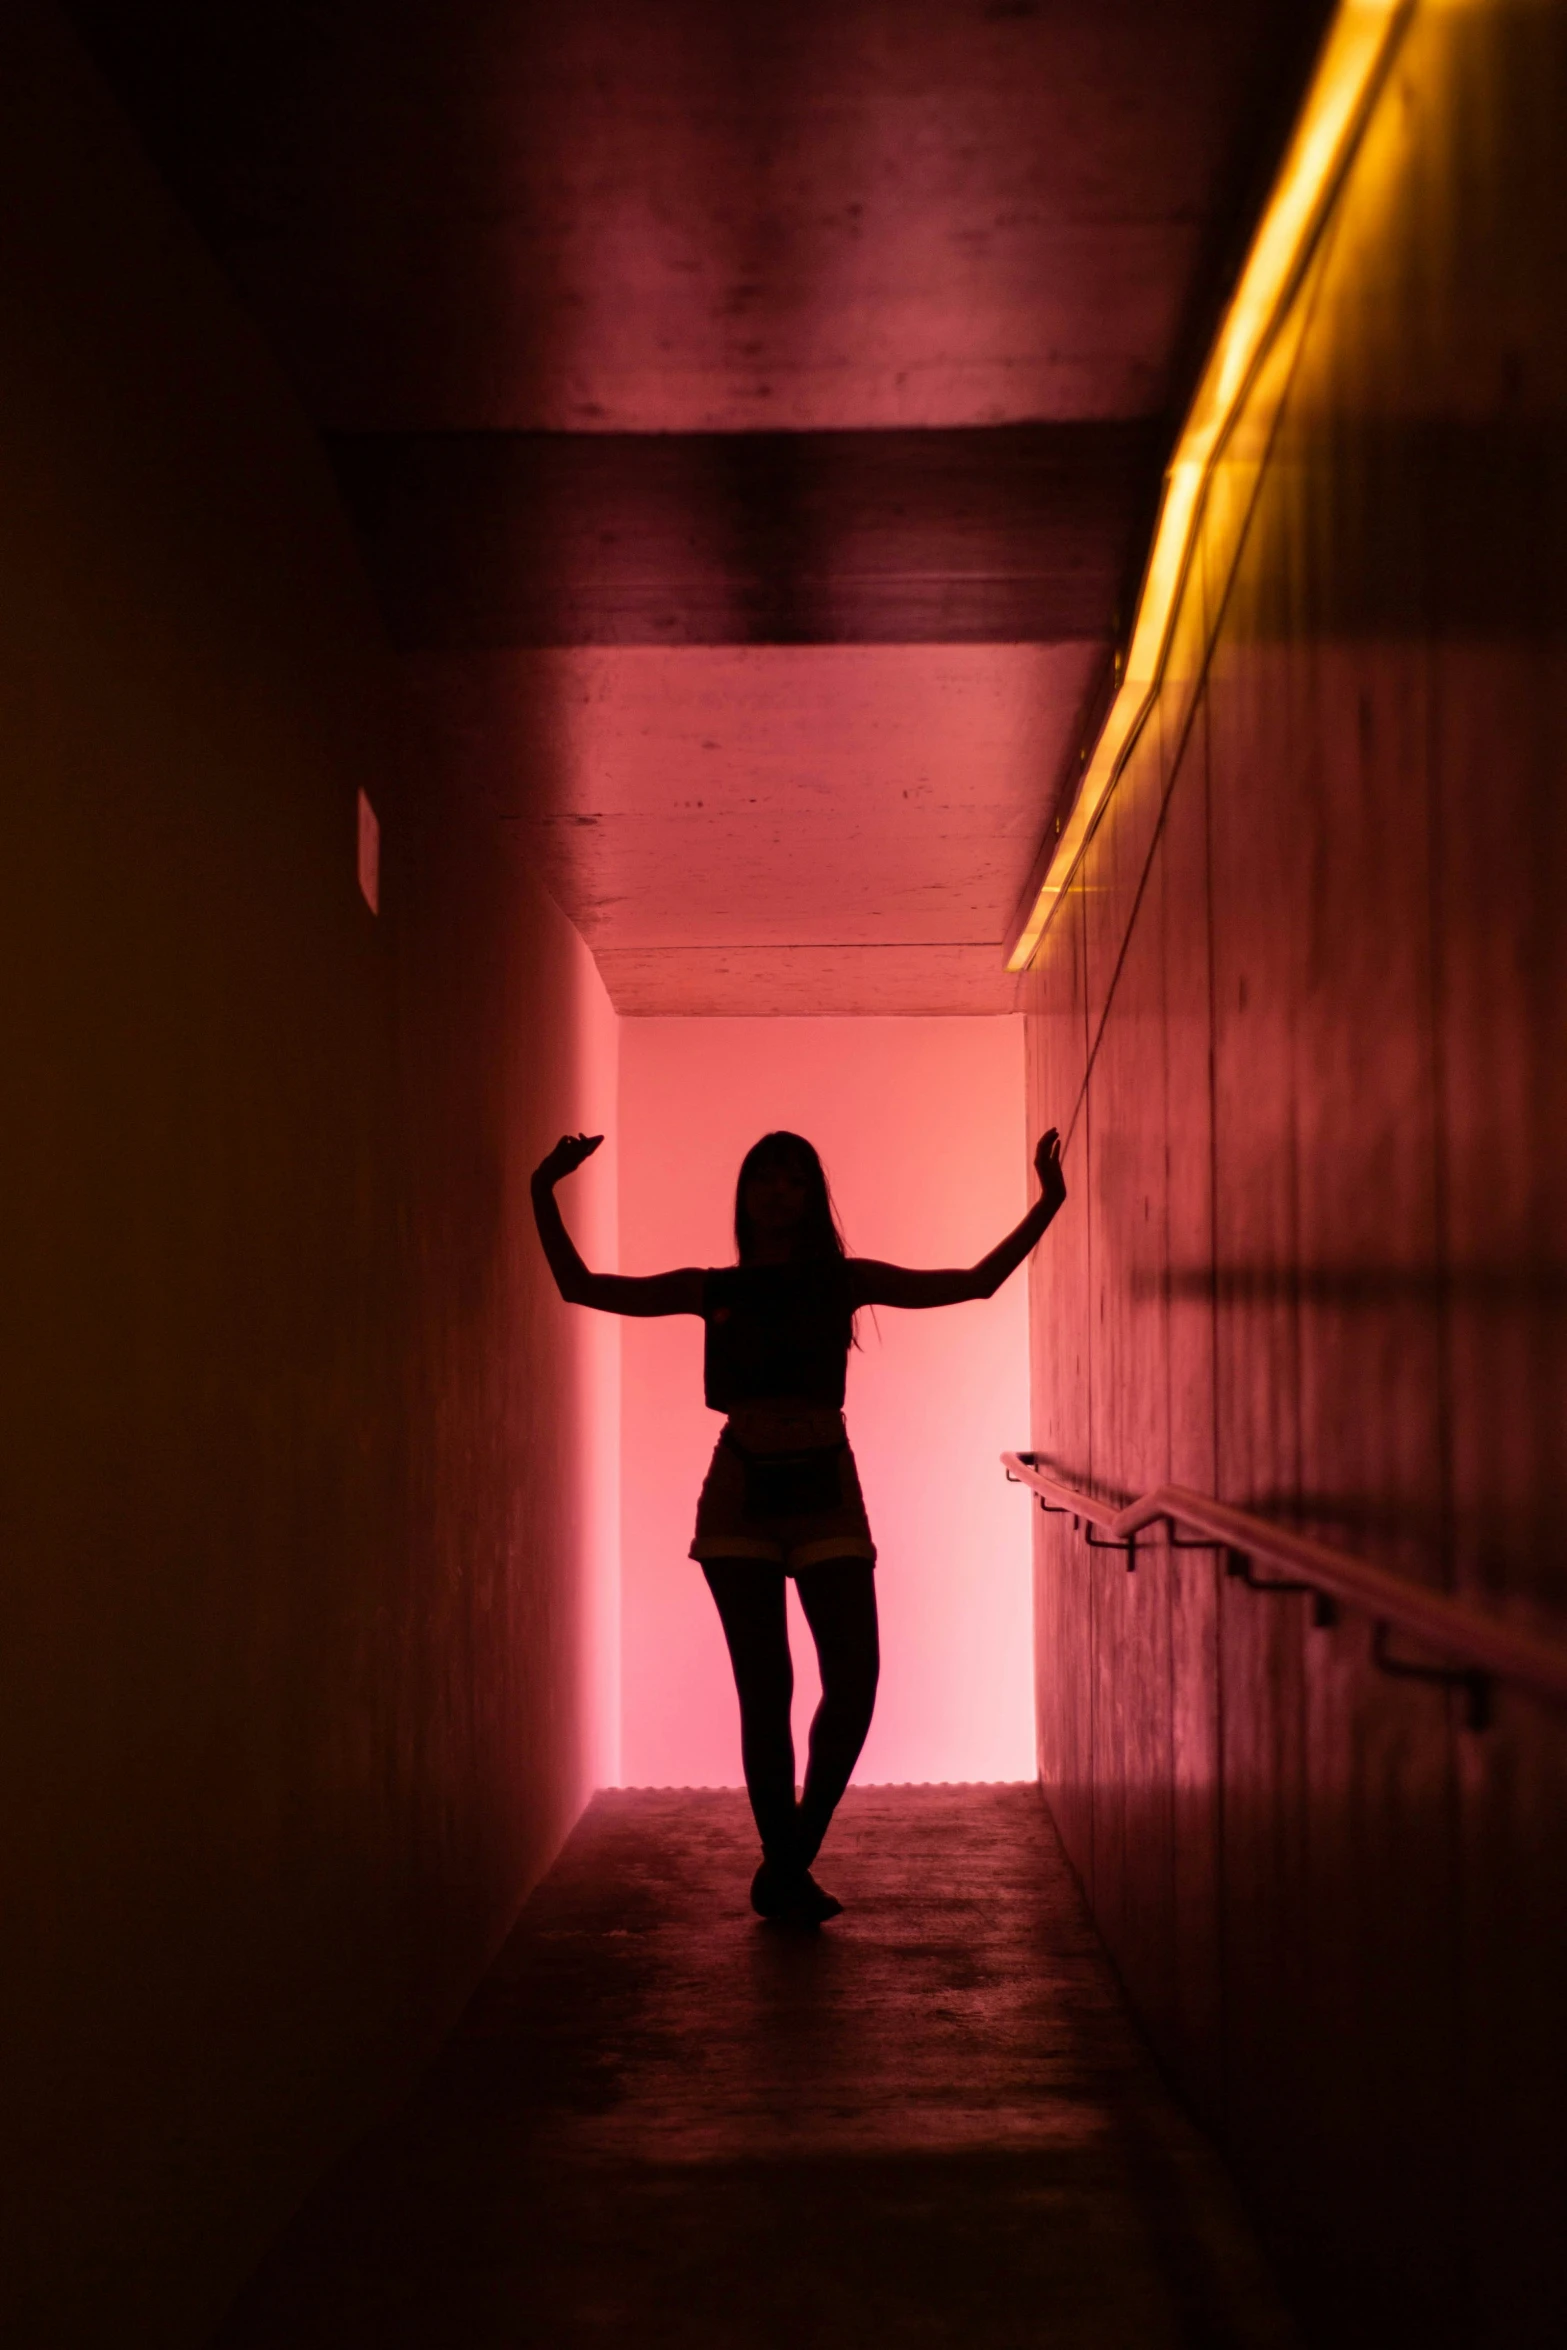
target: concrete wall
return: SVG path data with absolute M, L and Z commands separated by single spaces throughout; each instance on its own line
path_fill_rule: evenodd
M 526 1205 L 528 1165 L 562 1125 L 608 1121 L 615 1089 L 613 1017 L 580 942 L 482 828 L 429 805 L 397 764 L 387 662 L 323 466 L 263 352 L 52 17 L 14 0 L 0 28 L 0 272 L 7 298 L 0 408 L 0 999 L 0 1365 L 0 1882 L 0 2333 L 16 2344 L 195 2343 L 321 2164 L 398 2089 L 454 2010 L 612 1753 L 593 1625 L 611 1610 L 615 1494 L 584 1433 L 593 1406 L 614 1426 L 614 1330 L 568 1316 L 541 1275 Z M 356 793 L 364 787 L 385 823 L 381 916 L 356 890 Z M 599 1167 L 587 1203 L 600 1255 L 614 1251 L 613 1166 Z
M 807 1134 L 822 1154 L 852 1250 L 916 1264 L 971 1263 L 1024 1213 L 1022 1021 L 1006 1018 L 639 1018 L 622 1023 L 622 1250 L 627 1271 L 732 1262 L 734 1182 L 745 1149 L 779 1125 Z M 849 1366 L 847 1414 L 875 1538 L 884 1663 L 876 1717 L 856 1774 L 863 1781 L 1021 1779 L 1032 1767 L 1028 1525 L 994 1464 L 1027 1418 L 1026 1294 L 1020 1277 L 991 1300 L 930 1314 L 866 1313 Z M 737 1705 L 716 1613 L 698 1567 L 686 1557 L 698 1491 L 721 1421 L 702 1405 L 702 1328 L 694 1319 L 625 1325 L 624 1458 L 624 1774 L 632 1784 L 739 1784 Z M 797 1755 L 818 1690 L 809 1635 L 795 1612 Z
M 1567 1090 L 1562 1079 L 1567 883 L 1563 629 L 1567 19 L 1560 7 L 1419 8 L 1340 207 L 1271 449 L 1243 427 L 1216 484 L 1166 690 L 1029 984 L 1032 1119 L 1066 1118 L 1097 1042 L 1059 1248 L 1042 1252 L 1033 1286 L 1034 1442 L 1072 1477 L 1120 1498 L 1174 1477 L 1567 1638 Z M 1490 1732 L 1467 1731 L 1457 1698 L 1373 1672 L 1364 1620 L 1313 1631 L 1302 1599 L 1251 1596 L 1208 1555 L 1150 1553 L 1135 1576 L 1036 1512 L 1040 1773 L 1109 1945 L 1162 2053 L 1220 2136 L 1324 2340 L 1532 2343 L 1565 2338 L 1562 2109 L 1567 2087 L 1567 1719 L 1505 1689 Z

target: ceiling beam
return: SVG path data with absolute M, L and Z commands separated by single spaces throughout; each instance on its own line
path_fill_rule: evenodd
M 378 433 L 331 436 L 328 451 L 361 536 L 394 641 L 407 649 L 484 650 L 602 645 L 1057 643 L 1111 638 L 1122 615 L 1129 549 L 1139 547 L 1158 481 L 1159 428 L 1148 421 L 1094 420 L 978 428 L 669 434 Z

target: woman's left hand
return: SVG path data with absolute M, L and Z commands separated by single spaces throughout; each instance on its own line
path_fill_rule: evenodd
M 1053 1214 L 1068 1196 L 1061 1165 L 1061 1145 L 1058 1130 L 1052 1127 L 1042 1137 L 1036 1147 L 1034 1165 L 1041 1184 L 1044 1197 Z

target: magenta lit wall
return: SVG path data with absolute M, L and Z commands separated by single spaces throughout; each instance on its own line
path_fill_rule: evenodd
M 1567 204 L 1567 18 L 1559 8 L 1415 9 L 1311 278 L 1269 438 L 1249 413 L 1211 483 L 1161 693 L 1027 985 L 1032 1086 L 1040 1109 L 1076 1094 L 1090 1043 L 1099 1045 L 1067 1172 L 1074 1199 L 1038 1285 L 1033 1440 L 1070 1480 L 1125 1498 L 1168 1479 L 1193 1485 L 1558 1641 L 1567 1629 L 1567 1102 L 1562 1053 L 1566 997 L 1567 357 L 1561 296 Z M 1505 1684 L 1482 1734 L 1451 1689 L 1377 1672 L 1363 1615 L 1318 1627 L 1300 1597 L 1253 1594 L 1209 1552 L 1152 1550 L 1135 1575 L 1037 1512 L 1041 1779 L 1107 1945 L 1164 2061 L 1218 2135 L 1318 2342 L 1545 2349 L 1567 2341 L 1562 2112 L 1567 2105 L 1567 1745 L 1559 1712 Z
M 1022 1022 L 1009 1018 L 629 1019 L 621 1022 L 621 1249 L 625 1271 L 732 1261 L 733 1184 L 742 1152 L 769 1127 L 789 1126 L 811 1137 L 823 1155 L 852 1251 L 925 1264 L 971 1263 L 1020 1217 L 1029 1195 L 1024 1131 Z M 1001 1478 L 996 1455 L 1027 1426 L 1027 1295 L 1021 1274 L 993 1300 L 933 1314 L 867 1314 L 849 1372 L 848 1417 L 878 1547 L 884 1666 L 876 1719 L 857 1776 L 869 1782 L 1019 1779 L 1033 1774 L 1028 1516 Z M 717 1620 L 699 1570 L 686 1556 L 695 1498 L 720 1422 L 701 1402 L 701 1325 L 687 1319 L 623 1325 L 622 1773 L 627 1784 L 738 1784 L 738 1716 Z M 817 1693 L 807 1632 L 794 1613 L 799 1747 Z

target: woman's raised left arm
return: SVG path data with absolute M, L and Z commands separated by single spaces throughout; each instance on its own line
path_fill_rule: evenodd
M 920 1270 L 857 1257 L 849 1262 L 852 1305 L 884 1305 L 914 1309 L 938 1307 L 992 1296 L 1033 1249 L 1067 1197 L 1060 1161 L 1060 1139 L 1053 1127 L 1042 1138 L 1035 1152 L 1035 1168 L 1041 1182 L 1041 1196 L 1021 1222 L 977 1264 L 968 1269 Z

